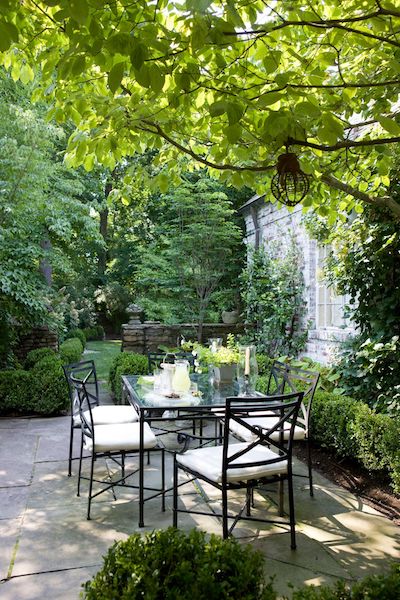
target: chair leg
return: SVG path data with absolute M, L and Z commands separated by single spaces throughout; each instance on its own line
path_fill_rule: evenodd
M 176 528 L 178 524 L 178 518 L 177 511 L 178 499 L 177 494 L 178 496 L 178 468 L 177 463 L 176 456 L 174 453 L 173 466 L 173 526 Z
M 251 516 L 251 511 L 253 492 L 253 488 L 248 487 L 247 489 L 246 487 L 246 514 L 247 516 Z
M 80 490 L 81 474 L 82 467 L 83 447 L 83 435 L 81 435 L 80 450 L 79 462 L 78 473 L 77 495 L 79 498 L 80 494 Z
M 124 485 L 125 483 L 125 454 L 123 451 L 121 454 L 121 475 Z
M 311 449 L 310 438 L 307 438 L 308 454 L 308 468 L 309 482 L 309 486 L 310 496 L 312 497 L 314 496 L 313 489 L 313 483 L 312 464 Z
M 165 512 L 165 451 L 163 447 L 161 450 L 161 473 L 162 499 L 162 512 Z
M 227 539 L 229 534 L 228 533 L 228 498 L 227 489 L 223 487 L 222 492 L 222 519 L 223 535 L 223 539 Z
M 70 436 L 69 450 L 68 469 L 68 476 L 71 477 L 72 469 L 72 462 L 73 444 L 73 440 L 74 430 L 72 417 L 71 416 Z
M 291 549 L 294 550 L 296 549 L 295 522 L 294 498 L 293 493 L 293 480 L 291 472 L 288 478 L 288 482 L 289 516 L 290 523 L 291 539 Z
M 92 493 L 93 481 L 94 461 L 94 456 L 92 453 L 91 461 L 90 478 L 89 482 L 88 503 L 87 516 L 87 520 L 90 520 L 90 513 L 91 507 Z

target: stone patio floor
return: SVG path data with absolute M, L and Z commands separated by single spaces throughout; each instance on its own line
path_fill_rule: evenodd
M 117 500 L 108 492 L 93 501 L 92 520 L 86 521 L 86 481 L 80 498 L 76 496 L 76 461 L 72 478 L 67 477 L 67 464 L 69 417 L 52 418 L 1 418 L 0 424 L 0 599 L 5 600 L 73 600 L 78 598 L 82 584 L 100 569 L 103 555 L 114 540 L 124 539 L 136 530 L 144 532 L 172 525 L 172 497 L 168 494 L 166 512 L 162 514 L 160 499 L 150 500 L 145 506 L 145 529 L 139 529 L 137 495 L 135 490 L 117 488 Z M 310 499 L 307 479 L 295 477 L 295 494 L 297 525 L 297 551 L 291 551 L 289 535 L 285 527 L 241 521 L 235 530 L 235 536 L 244 542 L 249 542 L 264 553 L 266 573 L 275 576 L 275 587 L 282 594 L 291 594 L 289 583 L 294 585 L 331 583 L 339 577 L 351 581 L 366 575 L 385 571 L 391 562 L 400 558 L 400 529 L 361 500 L 315 473 L 315 496 Z M 179 525 L 184 531 L 196 526 L 208 532 L 221 533 L 219 519 L 195 515 L 180 515 Z M 265 491 L 256 496 L 256 512 L 276 514 L 276 485 Z M 195 491 L 192 483 L 182 488 L 181 501 L 188 505 L 195 504 L 204 508 L 204 500 Z M 158 459 L 156 456 L 146 471 L 146 481 L 158 481 Z M 167 455 L 167 482 L 171 481 L 171 456 Z M 295 472 L 305 472 L 304 466 L 296 461 Z M 212 492 L 204 487 L 204 493 L 213 501 Z M 103 460 L 96 468 L 103 469 Z

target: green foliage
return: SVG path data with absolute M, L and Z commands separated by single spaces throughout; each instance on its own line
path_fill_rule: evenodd
M 336 369 L 340 377 L 340 386 L 345 393 L 363 401 L 380 411 L 399 414 L 400 404 L 400 242 L 397 225 L 388 211 L 370 207 L 360 214 L 348 220 L 342 214 L 331 228 L 326 219 L 309 218 L 309 228 L 321 240 L 332 245 L 332 250 L 325 270 L 328 280 L 340 293 L 350 295 L 349 316 L 357 328 L 357 335 L 343 347 Z M 393 195 L 399 198 L 398 191 Z M 398 177 L 394 176 L 393 185 Z
M 49 416 L 57 414 L 69 407 L 69 398 L 68 387 L 62 367 L 62 360 L 57 356 L 48 356 L 43 358 L 34 365 L 30 373 L 32 374 L 32 386 L 30 393 L 33 399 L 32 404 L 32 408 L 34 412 Z
M 345 396 L 339 396 L 326 392 L 316 391 L 311 414 L 311 435 L 321 446 L 334 450 L 338 456 L 358 460 L 362 466 L 369 470 L 385 470 L 389 472 L 395 491 L 400 493 L 400 424 L 398 420 L 386 415 L 376 413 L 364 403 Z
M 65 334 L 65 339 L 67 339 L 78 338 L 81 342 L 83 349 L 85 348 L 86 344 L 86 336 L 83 330 L 78 328 L 76 328 L 67 332 L 66 336 Z
M 33 398 L 31 393 L 32 383 L 32 376 L 30 372 L 20 369 L 0 370 L 0 414 L 5 415 L 12 413 L 22 414 L 33 412 Z
M 400 597 L 400 564 L 393 564 L 390 569 L 389 573 L 375 575 L 371 575 L 357 582 L 351 587 L 342 580 L 337 582 L 331 586 L 305 586 L 299 590 L 295 590 L 292 596 L 292 600 L 389 600 L 395 600 Z
M 29 362 L 33 366 L 28 370 L 17 369 L 0 371 L 0 414 L 8 414 L 12 413 L 23 414 L 39 414 L 49 416 L 58 414 L 69 407 L 69 397 L 67 384 L 64 375 L 60 358 L 54 353 L 41 353 L 41 359 L 39 351 L 32 351 Z M 32 352 L 37 352 L 36 357 Z
M 99 325 L 95 325 L 97 326 L 87 327 L 83 329 L 84 334 L 87 341 L 99 341 L 103 340 L 105 336 L 105 332 L 103 326 Z
M 126 374 L 131 375 L 144 375 L 148 373 L 148 361 L 147 356 L 139 354 L 127 352 L 122 352 L 117 356 L 115 357 L 111 364 L 109 376 L 109 381 L 111 389 L 115 395 L 116 401 L 121 403 L 122 389 L 122 385 L 121 376 Z
M 154 230 L 148 244 L 142 249 L 137 275 L 137 284 L 139 292 L 139 303 L 145 310 L 148 317 L 169 322 L 197 322 L 201 325 L 206 320 L 212 318 L 218 320 L 218 314 L 221 290 L 237 288 L 236 279 L 244 254 L 241 238 L 242 234 L 240 228 L 236 225 L 232 205 L 220 184 L 214 180 L 201 175 L 187 180 L 169 194 L 161 197 L 157 206 L 158 212 L 162 201 L 162 219 L 158 216 L 154 221 Z
M 305 205 L 315 205 L 322 214 L 334 214 L 339 200 L 331 173 L 351 187 L 339 199 L 345 211 L 363 210 L 359 192 L 384 200 L 390 166 L 394 159 L 389 148 L 400 138 L 400 127 L 393 109 L 398 99 L 398 44 L 392 37 L 399 27 L 399 15 L 394 2 L 385 3 L 332 0 L 328 2 L 280 0 L 278 12 L 257 0 L 238 0 L 234 2 L 183 2 L 165 0 L 160 8 L 150 3 L 121 1 L 120 12 L 98 2 L 48 2 L 44 11 L 40 5 L 26 6 L 12 0 L 2 13 L 0 43 L 3 63 L 15 79 L 29 83 L 40 70 L 40 85 L 33 96 L 50 102 L 50 115 L 58 122 L 72 120 L 77 127 L 69 142 L 68 164 L 91 170 L 97 159 L 112 171 L 120 160 L 147 147 L 153 149 L 155 166 L 167 165 L 168 170 L 159 169 L 153 182 L 164 190 L 175 180 L 182 165 L 180 155 L 184 152 L 238 187 L 246 183 L 263 195 L 279 154 L 289 144 L 301 155 L 301 168 L 335 188 L 326 193 L 319 180 L 315 192 L 306 198 Z M 127 175 L 131 183 L 141 174 L 134 169 Z M 392 212 L 400 214 L 396 202 Z
M 32 368 L 34 365 L 45 357 L 50 356 L 55 356 L 56 354 L 54 350 L 50 348 L 39 348 L 29 352 L 25 360 L 25 368 L 28 369 Z
M 277 346 L 281 354 L 286 353 L 294 355 L 304 348 L 307 337 L 307 331 L 301 321 L 305 312 L 304 289 L 304 281 L 302 271 L 302 257 L 293 237 L 289 237 L 286 252 L 283 256 L 279 253 L 277 245 L 250 251 L 248 264 L 241 277 L 242 283 L 242 296 L 245 306 L 246 322 L 256 324 L 254 339 L 259 351 L 268 354 L 275 353 Z
M 104 559 L 104 565 L 91 581 L 85 584 L 83 597 L 87 600 L 110 600 L 117 597 L 133 599 L 146 598 L 172 600 L 178 598 L 185 600 L 214 600 L 227 599 L 254 600 L 258 599 L 273 600 L 277 597 L 270 584 L 264 582 L 262 554 L 248 545 L 243 545 L 233 538 L 224 540 L 213 534 L 207 540 L 204 532 L 194 529 L 188 534 L 173 528 L 164 530 L 154 531 L 143 536 L 135 533 L 125 541 L 115 543 L 109 550 Z
M 385 338 L 369 339 L 364 340 L 359 336 L 345 343 L 341 352 L 339 362 L 334 366 L 340 377 L 340 387 L 345 393 L 353 395 L 355 398 L 366 401 L 368 405 L 380 411 L 396 415 L 400 415 L 400 345 L 399 336 L 394 336 L 386 342 L 380 341 Z
M 59 352 L 62 364 L 67 364 L 74 363 L 79 361 L 83 352 L 84 348 L 80 339 L 78 338 L 71 338 L 66 340 L 60 345 Z

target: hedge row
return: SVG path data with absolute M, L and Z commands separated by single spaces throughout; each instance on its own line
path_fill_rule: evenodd
M 148 373 L 148 360 L 146 355 L 127 352 L 122 352 L 113 359 L 110 369 L 109 378 L 110 387 L 114 394 L 117 403 L 121 403 L 122 399 L 122 383 L 121 376 L 126 374 L 133 375 L 144 375 Z
M 323 447 L 333 450 L 340 457 L 355 459 L 365 468 L 372 471 L 386 470 L 390 475 L 395 493 L 400 493 L 400 424 L 398 420 L 386 415 L 376 413 L 364 403 L 345 396 L 338 396 L 327 392 L 317 391 L 315 395 L 311 415 L 311 434 L 313 439 Z
M 17 369 L 0 371 L 0 414 L 28 414 L 55 415 L 68 408 L 69 404 L 68 388 L 61 365 L 79 361 L 83 350 L 82 342 L 77 338 L 70 338 L 60 345 L 59 354 L 48 348 L 34 350 L 29 353 L 25 362 L 25 369 Z
M 143 535 L 136 533 L 124 541 L 115 542 L 104 557 L 102 569 L 83 585 L 82 597 L 88 600 L 113 600 L 117 598 L 128 598 L 132 600 L 146 598 L 157 599 L 161 598 L 187 600 L 274 600 L 287 598 L 278 595 L 274 588 L 273 578 L 265 579 L 265 561 L 262 553 L 248 544 L 242 544 L 233 538 L 224 539 L 214 534 L 206 536 L 205 532 L 194 529 L 188 534 L 171 527 Z M 341 579 L 333 585 L 317 587 L 305 586 L 292 592 L 292 600 L 396 600 L 400 597 L 400 564 L 393 564 L 387 574 L 371 575 L 357 582 L 351 587 Z

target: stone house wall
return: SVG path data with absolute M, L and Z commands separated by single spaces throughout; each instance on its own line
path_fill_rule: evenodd
M 317 274 L 318 246 L 316 240 L 310 238 L 302 222 L 302 207 L 297 207 L 290 212 L 286 207 L 278 208 L 273 204 L 265 201 L 265 196 L 255 196 L 240 208 L 245 221 L 246 233 L 246 244 L 253 247 L 257 244 L 267 246 L 272 242 L 279 244 L 284 252 L 289 235 L 293 233 L 297 243 L 301 249 L 304 259 L 303 271 L 306 291 L 306 308 L 305 323 L 309 322 L 309 332 L 307 345 L 304 354 L 317 361 L 325 364 L 331 361 L 337 348 L 354 330 L 349 327 L 345 329 L 337 327 L 322 327 L 318 325 L 317 308 Z

